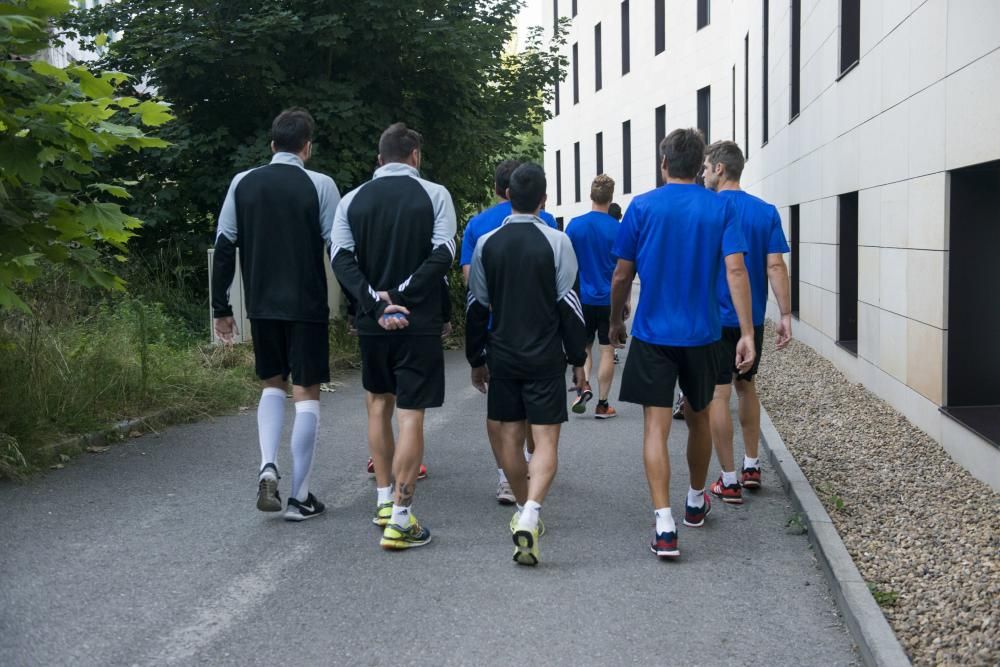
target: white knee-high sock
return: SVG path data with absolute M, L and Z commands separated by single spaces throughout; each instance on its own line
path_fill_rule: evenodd
M 257 412 L 259 439 L 261 454 L 261 469 L 268 463 L 275 464 L 283 428 L 284 410 L 286 394 L 284 390 L 272 387 L 265 387 L 262 392 Z
M 293 427 L 291 442 L 293 461 L 292 494 L 298 501 L 305 501 L 309 493 L 309 480 L 317 438 L 320 413 L 320 404 L 317 399 L 295 402 L 296 415 Z

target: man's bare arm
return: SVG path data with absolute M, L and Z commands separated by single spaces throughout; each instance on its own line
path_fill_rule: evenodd
M 741 333 L 741 337 L 737 345 L 735 365 L 742 372 L 750 368 L 757 352 L 754 343 L 754 328 L 752 319 L 751 294 L 743 253 L 735 253 L 726 256 L 725 261 L 727 280 L 734 307 L 738 317 Z
M 626 334 L 624 321 L 631 295 L 631 289 L 636 273 L 635 262 L 619 259 L 612 278 L 611 291 L 611 311 L 609 336 L 613 345 L 618 348 L 624 347 L 626 339 Z
M 785 348 L 792 337 L 791 314 L 791 295 L 789 275 L 787 266 L 782 253 L 770 253 L 767 260 L 767 273 L 769 282 L 777 301 L 781 315 L 777 329 L 777 349 Z

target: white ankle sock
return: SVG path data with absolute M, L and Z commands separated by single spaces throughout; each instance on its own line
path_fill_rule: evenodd
M 377 503 L 380 505 L 387 503 L 392 502 L 393 498 L 393 486 L 390 484 L 389 486 L 376 488 L 377 494 Z
M 751 458 L 747 456 L 744 456 L 743 469 L 759 468 L 759 458 Z
M 541 505 L 535 501 L 529 500 L 520 511 L 518 522 L 518 530 L 532 530 L 537 528 Z
M 292 496 L 301 501 L 305 501 L 309 493 L 309 481 L 316 445 L 320 415 L 320 403 L 317 399 L 295 402 L 296 415 L 291 436 L 291 444 L 293 459 Z
M 723 470 L 722 473 L 723 486 L 730 486 L 736 484 L 737 477 L 735 471 L 727 472 Z
M 699 490 L 689 489 L 686 502 L 688 506 L 695 508 L 701 508 L 704 504 L 704 489 Z
M 503 469 L 502 468 L 498 468 L 497 470 L 499 482 L 504 483 L 508 481 L 508 480 Z
M 259 440 L 261 455 L 261 469 L 268 463 L 275 463 L 282 433 L 286 395 L 284 390 L 272 387 L 265 387 L 262 392 L 257 411 Z
M 397 525 L 405 529 L 409 527 L 412 519 L 409 507 L 405 507 L 399 506 L 394 503 L 392 507 L 392 513 L 390 523 Z
M 656 533 L 676 532 L 676 527 L 670 507 L 666 507 L 655 510 L 656 528 Z
M 527 445 L 525 445 L 523 450 L 524 452 L 524 457 L 526 462 L 530 464 L 533 454 L 527 449 Z

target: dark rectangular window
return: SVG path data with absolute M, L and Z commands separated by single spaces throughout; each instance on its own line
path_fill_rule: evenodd
M 572 69 L 573 103 L 578 105 L 579 101 L 579 74 L 578 51 L 578 44 L 573 44 L 572 49 Z
M 559 19 L 559 5 L 558 0 L 553 0 L 552 4 L 553 8 L 553 30 L 554 34 L 558 29 Z
M 744 137 L 745 141 L 744 150 L 744 155 L 745 159 L 749 159 L 750 155 L 749 128 L 749 38 L 749 32 L 745 35 L 744 48 Z
M 632 164 L 631 147 L 631 125 L 629 120 L 622 123 L 622 190 L 623 194 L 628 194 L 632 192 L 631 179 L 631 168 Z
M 736 68 L 734 64 L 732 67 L 731 80 L 731 135 L 733 143 L 737 141 L 736 134 Z
M 574 17 L 578 14 L 577 0 L 572 0 L 571 5 L 571 16 Z
M 557 228 L 561 231 L 564 231 L 564 218 L 560 216 L 561 217 L 556 217 Z
M 554 115 L 559 115 L 560 111 L 560 83 L 557 79 L 554 86 Z
M 556 182 L 556 205 L 558 206 L 562 204 L 562 186 L 561 151 L 557 150 L 555 154 Z
M 800 271 L 800 260 L 801 256 L 800 251 L 800 209 L 798 204 L 790 206 L 790 235 L 791 267 L 790 284 L 791 292 L 790 296 L 791 304 L 791 313 L 797 317 L 799 313 L 799 305 L 800 285 L 799 281 Z
M 795 119 L 800 114 L 800 85 L 801 63 L 801 0 L 791 0 L 791 12 L 790 69 L 790 121 Z
M 596 174 L 599 175 L 604 173 L 603 155 L 603 132 L 598 132 L 595 137 L 595 142 Z
M 1000 355 L 996 351 L 996 333 L 1000 324 L 1000 285 L 992 258 L 993 249 L 1000 247 L 1000 160 L 950 171 L 950 199 L 949 258 L 945 260 L 947 275 L 947 312 L 946 413 L 995 444 L 1000 446 Z
M 697 91 L 697 127 L 701 130 L 706 144 L 711 143 L 710 128 L 711 106 L 711 91 L 709 85 Z
M 575 202 L 581 202 L 581 180 L 580 147 L 580 143 L 576 142 L 574 145 L 574 186 Z
M 655 113 L 655 180 L 657 188 L 664 183 L 661 170 L 661 158 L 659 150 L 660 144 L 666 135 L 666 120 L 665 105 L 656 108 Z
M 839 196 L 839 312 L 838 343 L 853 354 L 857 354 L 858 316 L 858 192 L 851 192 Z
M 768 109 L 769 103 L 768 98 L 769 60 L 768 56 L 769 40 L 769 0 L 762 0 L 762 114 L 762 126 L 761 131 L 762 145 L 766 144 L 768 140 Z
M 630 72 L 630 21 L 629 0 L 623 0 L 620 7 L 621 13 L 621 72 L 623 76 Z
M 697 0 L 697 29 L 699 30 L 710 24 L 710 0 Z
M 596 24 L 594 30 L 595 52 L 595 91 L 601 90 L 602 86 L 602 48 L 601 25 L 600 23 Z
M 654 8 L 655 45 L 654 55 L 662 53 L 665 49 L 665 23 L 666 19 L 665 12 L 665 0 L 654 0 L 655 3 Z
M 860 61 L 860 0 L 841 0 L 840 15 L 840 72 L 842 76 Z

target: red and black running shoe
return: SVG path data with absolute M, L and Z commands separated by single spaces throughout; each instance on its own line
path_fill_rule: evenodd
M 761 470 L 758 466 L 754 468 L 745 468 L 741 469 L 741 483 L 744 488 L 756 490 L 761 488 Z
M 704 503 L 702 507 L 693 507 L 686 504 L 685 511 L 684 525 L 691 527 L 700 527 L 704 525 L 706 517 L 711 511 L 711 502 L 709 494 L 706 491 L 703 495 Z
M 680 556 L 678 546 L 677 533 L 675 531 L 660 533 L 654 533 L 654 539 L 650 545 L 651 551 L 659 557 L 665 559 L 674 559 Z
M 375 474 L 375 470 L 373 458 L 369 457 L 367 462 L 366 469 L 368 474 Z
M 738 482 L 731 485 L 724 485 L 721 475 L 720 478 L 709 486 L 709 491 L 715 496 L 720 498 L 723 502 L 731 504 L 743 504 L 742 492 L 742 488 Z

